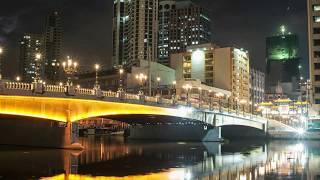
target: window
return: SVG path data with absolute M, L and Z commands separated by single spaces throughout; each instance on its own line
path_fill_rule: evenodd
M 320 87 L 315 87 L 315 93 L 319 94 L 320 92 Z
M 320 58 L 320 51 L 314 51 L 314 58 Z
M 320 16 L 313 16 L 313 19 L 315 23 L 316 23 L 320 22 Z
M 320 81 L 320 75 L 315 75 L 315 81 Z
M 320 28 L 313 28 L 313 34 L 320 34 Z
M 313 11 L 318 12 L 316 11 L 320 11 L 320 4 L 315 4 L 317 5 L 313 5 Z
M 315 99 L 315 104 L 320 104 L 320 99 Z
M 314 68 L 315 70 L 319 70 L 320 68 L 320 63 L 314 63 Z
M 314 46 L 320 46 L 320 39 L 314 39 Z

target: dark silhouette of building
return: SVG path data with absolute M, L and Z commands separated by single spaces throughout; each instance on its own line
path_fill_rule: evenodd
M 63 32 L 62 23 L 62 19 L 60 13 L 57 11 L 55 11 L 47 17 L 44 36 L 45 36 L 45 63 L 46 67 L 45 68 L 45 74 L 46 80 L 52 83 L 56 83 L 60 78 L 59 75 L 59 70 L 61 58 L 61 54 L 62 36 Z

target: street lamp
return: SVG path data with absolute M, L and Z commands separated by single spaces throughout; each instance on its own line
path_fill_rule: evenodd
M 155 95 L 160 96 L 161 95 L 160 90 L 160 84 L 161 78 L 159 77 L 157 77 L 156 81 L 157 79 L 157 94 Z
M 125 69 L 121 68 L 119 70 L 119 86 L 118 91 L 122 92 L 123 90 L 123 82 L 122 75 L 124 74 L 124 70 Z
M 3 53 L 3 49 L 4 48 L 0 47 L 0 81 L 2 78 L 2 70 L 1 72 L 2 69 L 1 56 Z
M 219 108 L 219 112 L 223 112 L 222 111 L 221 98 L 225 95 L 222 93 L 217 93 L 216 95 L 218 98 Z
M 17 76 L 16 79 L 17 82 L 20 82 L 21 80 L 20 76 Z
M 211 96 L 212 90 L 210 90 L 208 91 L 209 103 L 209 110 L 212 110 L 212 94 Z
M 241 106 L 242 104 L 243 110 L 242 108 L 243 112 L 243 117 L 245 113 L 245 105 L 247 102 L 247 100 L 243 99 L 240 101 Z
M 201 108 L 202 98 L 202 88 L 200 87 L 198 88 L 199 92 L 199 108 Z
M 35 67 L 36 65 L 35 70 L 35 75 L 34 82 L 39 83 L 41 79 L 40 77 L 41 71 L 40 73 L 41 67 L 41 57 L 42 57 L 41 53 L 36 53 L 35 56 Z
M 98 79 L 98 72 L 100 68 L 100 65 L 99 64 L 95 64 L 94 69 L 95 67 L 95 82 L 94 89 L 100 89 L 100 87 Z
M 67 61 L 62 63 L 65 74 L 66 72 L 67 78 L 67 86 L 72 86 L 72 82 L 71 79 L 75 72 L 77 72 L 78 64 L 78 63 L 73 61 L 73 60 L 68 57 L 68 60 Z
M 147 76 L 142 73 L 138 74 L 140 75 L 136 75 L 136 79 L 139 80 L 140 86 L 139 94 L 142 95 L 144 94 L 143 88 L 144 84 L 147 79 Z
M 188 84 L 187 84 L 183 86 L 184 87 L 182 88 L 186 90 L 186 94 L 187 98 L 186 96 L 186 102 L 188 106 L 190 102 L 189 101 L 189 92 L 192 88 L 192 86 Z

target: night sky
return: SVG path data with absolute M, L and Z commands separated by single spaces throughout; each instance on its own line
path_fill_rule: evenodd
M 41 33 L 44 29 L 45 18 L 48 13 L 56 9 L 62 11 L 64 24 L 64 35 L 62 56 L 70 55 L 78 59 L 81 64 L 88 67 L 97 62 L 110 66 L 112 49 L 112 10 L 113 0 L 7 0 L 1 3 L 0 10 L 0 44 L 5 47 L 6 55 L 3 59 L 4 76 L 11 78 L 18 75 L 17 68 L 19 52 L 19 40 L 25 32 L 34 33 Z M 211 14 L 212 24 L 213 42 L 221 46 L 231 46 L 242 47 L 250 51 L 251 59 L 254 66 L 261 69 L 264 68 L 265 58 L 265 38 L 276 33 L 280 25 L 284 24 L 287 25 L 290 32 L 299 34 L 300 40 L 300 56 L 305 67 L 307 66 L 307 15 L 306 0 L 198 0 L 196 1 L 208 8 Z

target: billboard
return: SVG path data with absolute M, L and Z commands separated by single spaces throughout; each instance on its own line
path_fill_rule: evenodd
M 297 35 L 291 34 L 287 34 L 285 35 L 281 35 L 270 37 L 268 37 L 266 41 L 267 55 L 267 59 L 270 61 L 286 61 L 298 58 L 299 40 Z

